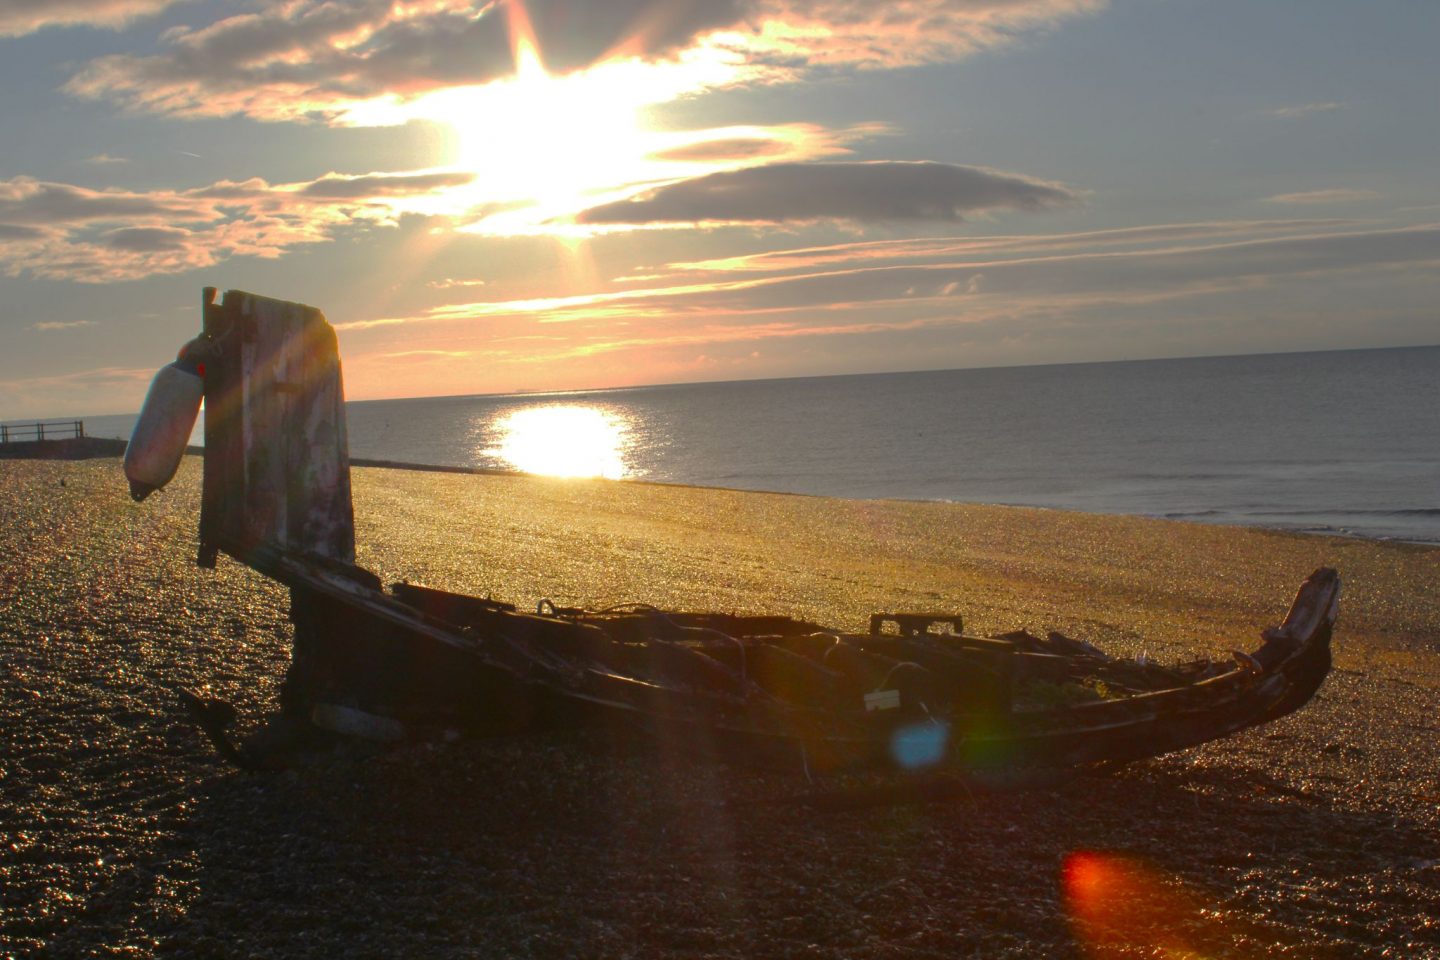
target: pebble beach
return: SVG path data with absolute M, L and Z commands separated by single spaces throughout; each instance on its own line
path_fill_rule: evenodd
M 516 602 L 600 607 L 635 600 L 673 608 L 782 613 L 859 631 L 877 610 L 959 610 L 970 633 L 1058 630 L 1117 652 L 1175 661 L 1258 647 L 1258 632 L 1282 618 L 1300 582 L 1319 565 L 1337 567 L 1345 583 L 1332 674 L 1312 704 L 1278 723 L 1193 750 L 1028 791 L 852 804 L 875 784 L 859 778 L 808 782 L 802 770 L 765 772 L 636 747 L 615 750 L 576 732 L 330 752 L 285 773 L 248 774 L 225 765 L 187 719 L 175 693 L 180 687 L 234 703 L 248 729 L 275 709 L 291 643 L 285 590 L 229 560 L 208 571 L 193 564 L 202 461 L 189 455 L 173 484 L 141 505 L 130 502 L 118 458 L 73 462 L 0 461 L 0 957 L 851 957 L 1440 957 L 1440 548 L 1130 517 L 977 505 L 833 499 L 638 483 L 356 468 L 353 474 L 359 562 L 382 576 Z

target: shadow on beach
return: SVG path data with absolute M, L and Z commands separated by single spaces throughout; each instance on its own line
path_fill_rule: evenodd
M 363 761 L 345 754 L 279 775 L 248 775 L 211 767 L 189 808 L 149 859 L 111 883 L 53 944 L 76 956 L 147 933 L 158 955 L 237 956 L 375 955 L 548 957 L 654 955 L 911 957 L 1085 955 L 1082 944 L 1102 935 L 1082 924 L 1066 864 L 1080 852 L 1147 870 L 1159 886 L 1142 890 L 1115 889 L 1098 954 L 1124 956 L 1176 942 L 1207 956 L 1253 957 L 1299 949 L 1307 956 L 1360 957 L 1398 943 L 1440 945 L 1422 926 L 1440 883 L 1440 845 L 1419 825 L 1401 816 L 1344 811 L 1229 758 L 1183 757 L 1140 764 L 1110 776 L 1086 776 L 1052 789 L 826 812 L 806 802 L 820 790 L 855 789 L 859 780 L 809 786 L 800 775 L 765 774 L 598 744 L 595 734 L 558 734 L 387 752 Z

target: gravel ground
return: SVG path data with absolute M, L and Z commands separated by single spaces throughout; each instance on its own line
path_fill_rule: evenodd
M 290 642 L 284 591 L 232 562 L 206 572 L 192 565 L 200 462 L 189 457 L 176 484 L 142 506 L 129 503 L 117 461 L 0 464 L 0 957 L 966 957 L 1440 957 L 1440 719 L 1440 550 L 1117 517 L 973 506 L 845 501 L 645 485 L 357 469 L 355 487 L 362 563 L 385 575 L 519 601 L 599 604 L 638 599 L 693 608 L 786 612 L 859 630 L 872 609 L 961 609 L 976 632 L 1051 627 L 1125 651 L 1173 659 L 1258 645 L 1257 630 L 1281 618 L 1297 585 L 1316 565 L 1336 565 L 1346 579 L 1335 672 L 1314 703 L 1284 722 L 1204 748 L 1039 790 L 891 805 L 854 804 L 871 781 L 806 782 L 800 771 L 761 773 L 706 762 L 703 743 L 677 757 L 592 734 L 542 735 L 367 753 L 351 747 L 284 774 L 250 775 L 225 767 L 184 719 L 173 692 L 180 685 L 233 701 L 251 725 L 274 708 Z

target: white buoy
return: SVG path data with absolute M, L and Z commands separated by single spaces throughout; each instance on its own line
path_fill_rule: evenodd
M 174 477 L 195 425 L 203 396 L 202 370 L 197 363 L 186 359 L 182 350 L 182 358 L 162 368 L 153 379 L 124 455 L 124 466 L 132 497 L 137 503 L 154 491 L 163 487 Z

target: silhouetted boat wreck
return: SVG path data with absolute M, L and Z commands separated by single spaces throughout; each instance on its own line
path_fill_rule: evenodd
M 334 332 L 317 309 L 230 290 L 219 305 L 206 288 L 203 334 L 181 351 L 203 374 L 206 448 L 198 561 L 211 566 L 222 551 L 291 590 L 295 649 L 280 701 L 285 724 L 383 740 L 438 738 L 579 725 L 676 741 L 689 753 L 778 763 L 811 772 L 873 765 L 979 774 L 1025 774 L 1145 758 L 1211 741 L 1286 715 L 1309 702 L 1327 674 L 1341 582 L 1333 569 L 1319 569 L 1304 581 L 1283 623 L 1263 631 L 1258 650 L 1170 666 L 1109 656 L 1092 645 L 1060 635 L 966 636 L 959 615 L 875 614 L 865 633 L 851 633 L 792 618 L 666 611 L 643 605 L 588 611 L 541 602 L 533 615 L 505 603 L 404 583 L 385 591 L 375 575 L 354 565 L 354 534 L 340 365 Z M 225 728 L 234 715 L 225 705 L 191 696 L 189 708 L 226 756 L 249 767 L 271 762 L 263 750 L 232 745 Z

